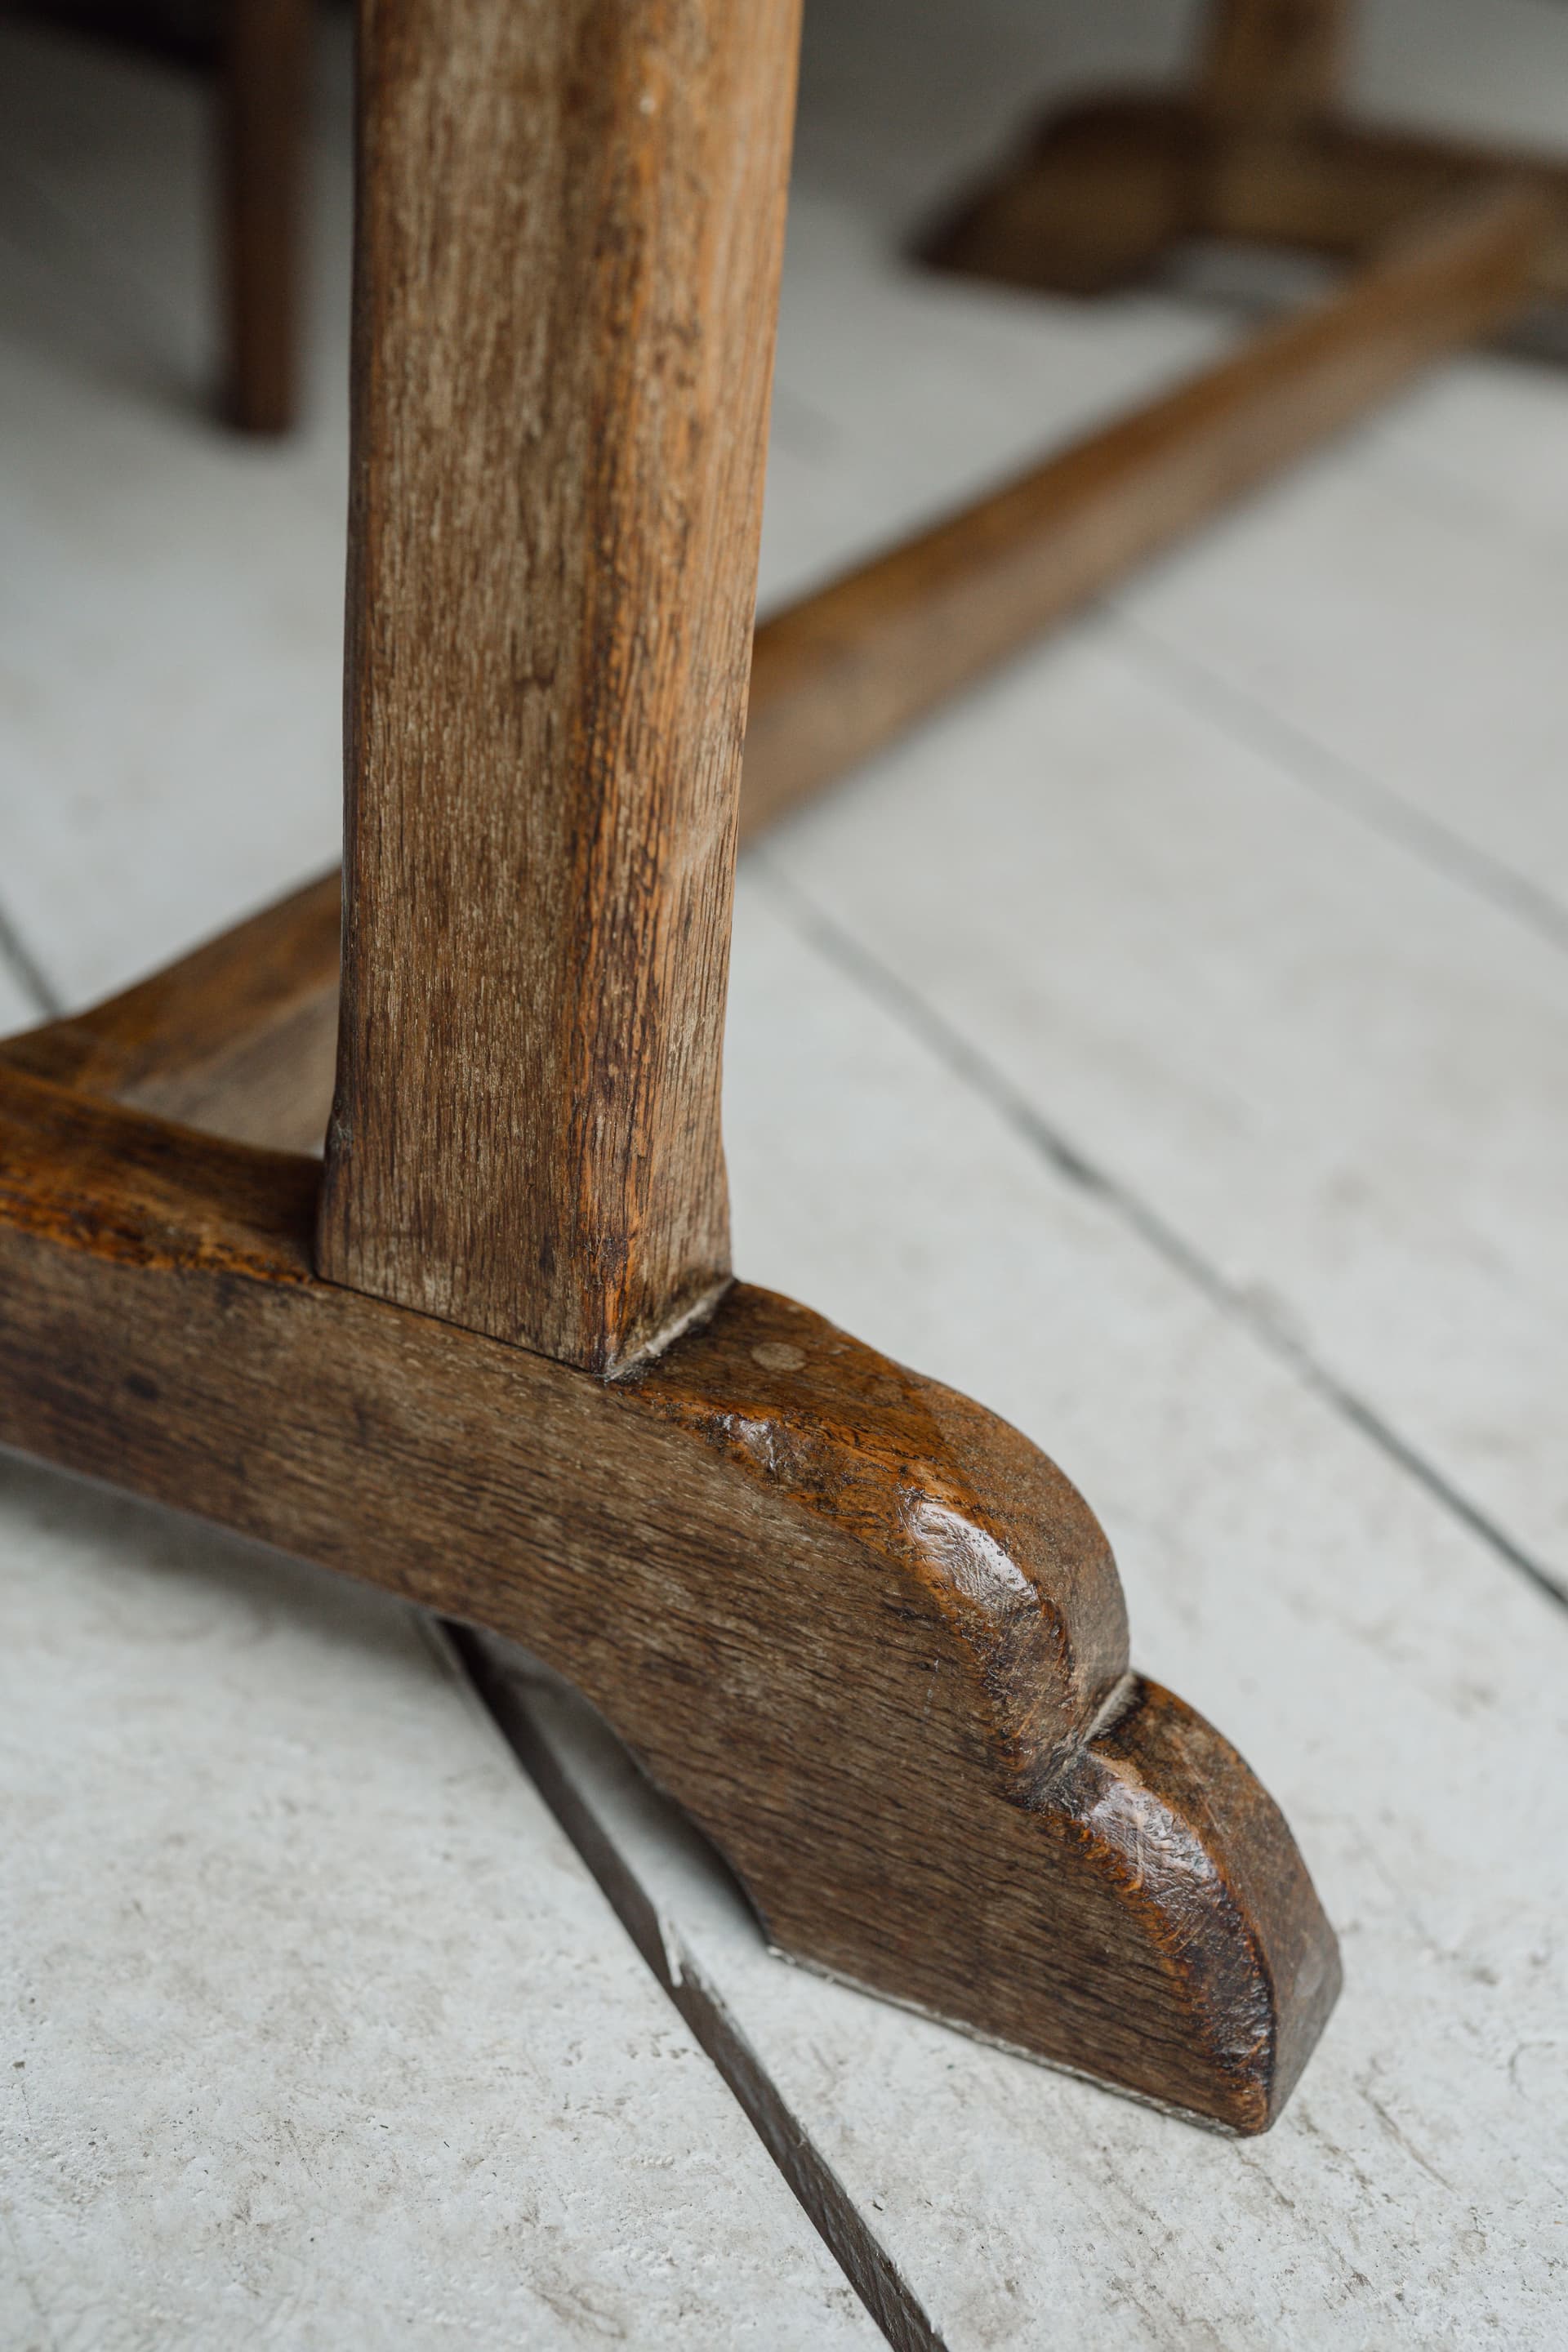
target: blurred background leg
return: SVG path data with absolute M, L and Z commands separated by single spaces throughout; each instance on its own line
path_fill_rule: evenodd
M 284 432 L 293 424 L 298 399 L 301 226 L 312 0 L 233 0 L 222 65 L 219 111 L 222 261 L 225 345 L 223 405 L 227 419 L 240 430 L 264 435 Z

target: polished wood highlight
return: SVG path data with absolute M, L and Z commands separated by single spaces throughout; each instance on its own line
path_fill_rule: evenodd
M 517 1639 L 577 1683 L 727 1857 L 782 1949 L 980 2032 L 1240 2132 L 1262 2130 L 1279 2111 L 1337 1990 L 1336 1948 L 1286 1827 L 1234 1750 L 1177 1699 L 1130 1674 L 1116 1569 L 1093 1514 L 1053 1465 L 984 1409 L 880 1358 L 799 1306 L 743 1286 L 639 1376 L 614 1382 L 319 1279 L 310 1264 L 318 1163 L 210 1139 L 40 1080 L 0 1073 L 0 1441 L 205 1515 Z
M 372 0 L 362 81 L 353 438 L 345 924 L 340 1057 L 319 1248 L 333 1278 L 602 1371 L 626 1365 L 712 1299 L 729 1272 L 728 1214 L 720 1134 L 720 1072 L 740 769 L 795 63 L 798 0 Z

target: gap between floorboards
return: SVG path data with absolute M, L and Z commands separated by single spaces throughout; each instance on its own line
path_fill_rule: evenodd
M 1558 1609 L 1568 1610 L 1568 1596 L 1544 1565 L 1457 1486 L 1388 1421 L 1242 1291 L 1133 1189 L 1082 1152 L 1027 1100 L 982 1051 L 760 852 L 752 852 L 752 869 L 804 945 L 826 960 L 994 1112 L 1062 1178 L 1100 1200 L 1123 1225 L 1323 1400 L 1347 1423 Z

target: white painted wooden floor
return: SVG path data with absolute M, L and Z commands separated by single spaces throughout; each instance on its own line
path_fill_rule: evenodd
M 570 1696 L 511 1663 L 583 1851 L 558 1826 L 426 1627 L 377 1595 L 21 1464 L 2 1468 L 0 2344 L 21 2352 L 300 2347 L 836 2346 L 895 2341 L 992 2348 L 1557 2347 L 1568 2339 L 1568 1444 L 1567 374 L 1489 354 L 1459 361 L 781 830 L 744 861 L 735 947 L 727 1123 L 741 1266 L 1002 1410 L 1062 1461 L 1110 1526 L 1130 1594 L 1137 1658 L 1233 1735 L 1289 1812 L 1345 1947 L 1346 1995 L 1286 2118 L 1262 2143 L 1215 2139 L 773 1962 L 725 1884 Z M 0 45 L 0 1021 L 100 993 L 325 865 L 336 851 L 348 167 L 341 44 L 321 51 L 310 424 L 285 448 L 245 449 L 207 424 L 201 94 L 174 77 L 10 26 Z M 763 596 L 776 600 L 1224 345 L 1239 319 L 1174 289 L 1085 309 L 930 282 L 898 264 L 896 238 L 1053 88 L 1175 58 L 1190 12 L 1148 0 L 1101 12 L 996 0 L 939 11 L 839 0 L 809 37 L 775 407 Z M 1373 0 L 1357 80 L 1369 108 L 1568 144 L 1568 12 L 1531 0 Z M 616 1862 L 618 1902 L 679 1996 L 672 2004 L 582 1858 Z

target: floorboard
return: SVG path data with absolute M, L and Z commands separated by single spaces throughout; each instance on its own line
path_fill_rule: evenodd
M 1139 1662 L 1215 1717 L 1287 1806 L 1346 1948 L 1346 1998 L 1290 2111 L 1265 2142 L 1226 2144 L 777 1964 L 725 1880 L 567 1696 L 527 1685 L 551 1787 L 654 1964 L 652 1975 L 414 1620 L 321 1578 L 26 1470 L 9 1470 L 0 1521 L 16 1687 L 6 1781 L 22 1804 L 14 1981 L 39 2003 L 11 2087 L 37 2105 L 12 2225 L 60 2341 L 299 2342 L 864 2341 L 854 2279 L 900 2345 L 922 2347 L 1555 2347 L 1562 2335 L 1565 1974 L 1568 1498 L 1559 1443 L 1567 1309 L 1568 841 L 1559 775 L 1568 377 L 1489 354 L 1457 362 L 797 819 L 746 861 L 740 894 L 725 1107 L 740 1266 L 996 1406 L 1054 1452 L 1105 1517 L 1127 1580 Z M 0 1021 L 115 986 L 328 862 L 337 844 L 348 171 L 342 45 L 321 47 L 308 427 L 279 448 L 244 449 L 206 422 L 212 324 L 199 210 L 207 125 L 198 86 L 98 52 L 0 27 Z M 763 604 L 775 604 L 1221 350 L 1247 323 L 1190 275 L 1092 307 L 931 283 L 898 260 L 899 239 L 1050 91 L 1173 59 L 1192 11 L 1152 0 L 1092 12 L 998 0 L 945 12 L 861 0 L 816 12 L 806 54 L 764 542 Z M 1363 106 L 1521 136 L 1557 135 L 1568 13 L 1496 0 L 1481 43 L 1468 0 L 1372 0 L 1355 70 Z M 43 2325 L 14 2284 L 0 2328 L 29 2345 Z M 742 2112 L 839 2256 L 836 2269 Z
M 7 2257 L 0 2265 L 0 2340 L 14 2347 L 89 2345 L 100 2352 L 236 2352 L 250 2346 L 486 2347 L 723 2344 L 861 2347 L 881 2339 L 688 2030 L 642 1965 L 577 1856 L 416 1613 L 365 1590 L 9 1458 L 0 1461 L 0 1807 L 5 1863 L 3 2156 Z
M 1127 1583 L 1135 1659 L 1225 1726 L 1287 1809 L 1343 1945 L 1347 1990 L 1289 2109 L 1264 2141 L 1225 2141 L 997 2053 L 773 1960 L 737 1893 L 568 1696 L 532 1700 L 554 1766 L 658 1921 L 668 1966 L 718 2042 L 740 2048 L 809 2158 L 870 2216 L 895 2275 L 952 2352 L 1058 2342 L 1105 2352 L 1166 2352 L 1176 2346 L 1555 2346 L 1561 2334 L 1567 1987 L 1559 1927 L 1568 1893 L 1568 1612 L 1509 1570 L 1321 1397 L 933 1057 L 891 1008 L 844 997 L 844 971 L 790 897 L 766 899 L 753 882 L 737 975 L 735 1031 L 752 1048 L 730 1121 L 741 1246 L 749 1273 L 797 1287 L 909 1360 L 973 1387 L 1052 1451 L 1103 1515 Z
M 1384 831 L 1404 812 L 1472 855 L 1476 887 L 1489 887 L 1489 870 L 1552 905 L 1559 943 L 1568 943 L 1568 835 L 1559 718 L 1562 614 L 1568 608 L 1568 419 L 1560 373 L 1476 359 L 1443 383 L 1444 402 L 1417 392 L 1392 415 L 1309 467 L 1116 598 L 1118 607 L 1197 680 L 1228 693 L 1237 727 L 1274 725 L 1284 756 Z M 1528 480 L 1539 482 L 1532 513 L 1523 510 Z M 1419 827 L 1407 824 L 1406 839 L 1419 855 Z
M 1568 954 L 1515 912 L 1317 791 L 1263 725 L 1248 728 L 1115 624 L 1092 624 L 945 716 L 912 744 L 788 827 L 764 855 L 942 1034 L 943 1053 L 1068 1140 L 1178 1255 L 1374 1418 L 1543 1572 L 1568 1589 L 1568 1493 L 1557 1400 L 1568 1391 L 1568 1260 L 1561 1206 L 1568 1192 Z

